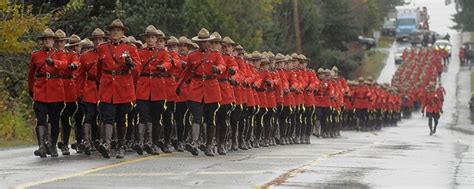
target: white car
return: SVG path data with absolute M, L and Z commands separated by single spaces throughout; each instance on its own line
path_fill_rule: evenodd
M 405 49 L 405 47 L 400 47 L 402 48 L 397 48 L 396 52 L 395 53 L 394 60 L 395 58 L 395 64 L 400 64 L 404 61 L 403 60 L 402 56 Z
M 448 51 L 449 56 L 451 56 L 452 46 L 448 40 L 441 39 L 443 40 L 436 40 L 436 41 L 433 45 L 434 48 L 437 49 L 444 49 Z

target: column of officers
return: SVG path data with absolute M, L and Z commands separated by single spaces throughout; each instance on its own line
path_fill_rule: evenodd
M 400 119 L 401 98 L 398 89 L 387 84 L 378 84 L 371 78 L 360 78 L 356 81 L 347 80 L 339 75 L 338 68 L 312 70 L 306 67 L 311 60 L 301 54 L 284 55 L 280 53 L 258 52 L 246 53 L 243 47 L 228 37 L 222 37 L 217 31 L 211 34 L 203 27 L 193 39 L 169 37 L 151 25 L 147 27 L 142 35 L 144 44 L 133 37 L 125 37 L 127 27 L 117 18 L 106 28 L 107 34 L 100 29 L 95 29 L 89 37 L 82 40 L 76 35 L 66 36 L 65 31 L 46 29 L 38 39 L 42 48 L 33 52 L 28 70 L 28 90 L 34 101 L 34 111 L 37 121 L 35 129 L 39 148 L 33 154 L 44 159 L 48 155 L 58 158 L 58 148 L 63 155 L 70 155 L 70 147 L 80 153 L 88 155 L 97 150 L 105 159 L 114 155 L 118 158 L 123 158 L 127 152 L 156 155 L 167 153 L 187 151 L 196 156 L 203 152 L 206 156 L 224 155 L 230 151 L 291 144 L 310 144 L 310 135 L 325 138 L 339 137 L 341 130 L 371 131 L 380 129 L 384 126 L 395 126 Z M 70 130 L 74 130 L 74 141 L 70 144 Z

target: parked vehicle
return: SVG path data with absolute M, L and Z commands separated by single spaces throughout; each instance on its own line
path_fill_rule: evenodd
M 376 47 L 376 42 L 374 38 L 368 38 L 361 36 L 359 36 L 359 41 L 361 44 L 363 49 L 368 50 L 372 48 Z
M 419 7 L 417 7 L 410 5 L 406 5 L 402 6 L 397 6 L 396 9 L 397 13 L 396 22 L 396 38 L 398 41 L 402 41 L 410 40 L 410 36 L 415 33 L 419 33 L 419 30 L 429 30 L 429 22 L 428 24 L 429 17 L 428 12 L 426 7 L 423 7 L 421 11 Z
M 392 19 L 394 18 L 385 20 L 384 24 L 383 25 L 382 31 L 382 35 L 389 36 L 395 36 L 396 24 L 396 19 Z
M 399 49 L 398 47 L 395 53 L 394 60 L 395 60 L 395 64 L 397 64 L 398 65 L 403 63 L 403 53 L 405 49 L 405 47 L 400 47 Z

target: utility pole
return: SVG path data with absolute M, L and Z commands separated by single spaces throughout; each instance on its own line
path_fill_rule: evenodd
M 298 0 L 292 0 L 293 8 L 294 26 L 295 30 L 296 44 L 296 52 L 300 54 L 302 53 L 302 47 L 301 36 L 300 23 L 298 7 Z

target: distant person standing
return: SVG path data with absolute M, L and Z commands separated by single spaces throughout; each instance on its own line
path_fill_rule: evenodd
M 430 118 L 429 119 L 429 123 L 428 123 L 430 131 L 430 135 L 432 135 L 436 133 L 436 129 L 438 124 L 438 121 L 440 117 L 440 113 L 443 113 L 442 106 L 442 101 L 440 96 L 435 89 L 435 85 L 432 81 L 428 87 L 427 85 L 427 90 L 425 94 L 424 95 L 422 102 L 422 107 L 421 111 L 423 115 L 426 111 L 426 117 Z M 433 122 L 434 120 L 434 124 L 433 126 Z

